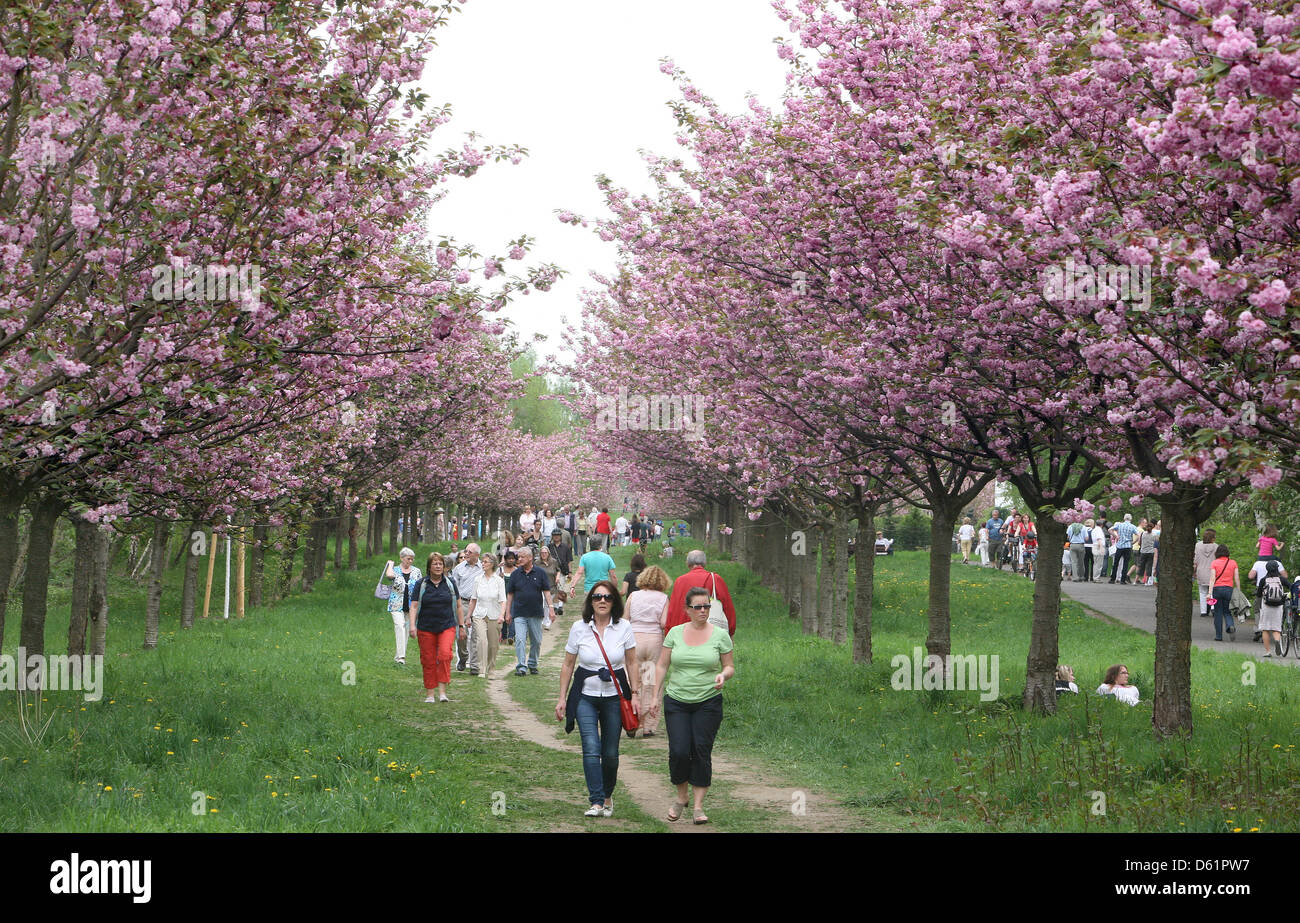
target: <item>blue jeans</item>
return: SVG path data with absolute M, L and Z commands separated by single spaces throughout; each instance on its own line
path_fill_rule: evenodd
M 1216 641 L 1223 638 L 1223 628 L 1234 629 L 1234 622 L 1230 610 L 1230 603 L 1233 593 L 1233 587 L 1215 586 L 1212 591 L 1215 601 L 1213 620 Z
M 590 696 L 583 693 L 578 702 L 576 719 L 581 735 L 584 774 L 591 804 L 604 804 L 611 797 L 616 781 L 619 758 L 619 736 L 622 730 L 620 709 L 617 696 Z
M 530 669 L 537 669 L 542 637 L 542 617 L 515 617 L 511 620 L 515 628 L 515 648 L 518 666 L 526 665 Z M 526 645 L 531 648 L 525 664 L 525 649 Z

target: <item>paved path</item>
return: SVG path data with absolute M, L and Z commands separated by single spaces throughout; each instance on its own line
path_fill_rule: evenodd
M 1155 587 L 1111 584 L 1107 582 L 1089 582 L 1075 583 L 1067 579 L 1062 584 L 1062 591 L 1089 608 L 1151 634 L 1155 634 Z M 1191 635 L 1193 647 L 1216 652 L 1230 652 L 1252 656 L 1261 660 L 1264 649 L 1262 643 L 1252 641 L 1256 623 L 1253 619 L 1238 623 L 1236 641 L 1227 640 L 1233 636 L 1225 634 L 1223 643 L 1214 640 L 1213 618 L 1199 616 L 1199 607 L 1192 601 L 1193 614 Z M 1282 662 L 1294 667 L 1300 667 L 1300 662 L 1292 652 L 1285 658 L 1271 657 L 1270 662 Z

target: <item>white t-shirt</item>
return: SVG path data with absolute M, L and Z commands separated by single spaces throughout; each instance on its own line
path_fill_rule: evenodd
M 1267 567 L 1269 561 L 1257 560 L 1253 565 L 1247 577 L 1255 582 L 1258 589 L 1267 576 Z M 1279 574 L 1283 579 L 1287 579 L 1286 569 L 1279 567 Z
M 1106 538 L 1105 530 L 1100 525 L 1095 525 L 1092 531 L 1091 538 L 1094 554 L 1100 555 L 1104 553 Z
M 506 594 L 504 578 L 498 573 L 494 573 L 493 577 L 481 576 L 478 580 L 471 598 L 479 601 L 475 605 L 474 616 L 496 621 L 500 619 L 504 605 Z
M 537 517 L 532 513 L 523 513 L 519 519 L 521 530 L 525 532 L 531 532 Z
M 971 541 L 975 535 L 973 524 L 965 523 L 959 528 L 959 539 L 962 541 Z
M 1104 683 L 1097 688 L 1097 695 L 1112 695 L 1118 700 L 1131 706 L 1136 706 L 1139 702 L 1139 696 L 1138 689 L 1134 686 L 1111 686 Z
M 549 518 L 543 517 L 543 524 L 542 533 L 544 537 L 549 538 L 556 527 L 558 521 L 554 518 Z
M 577 654 L 577 665 L 589 670 L 595 671 L 605 667 L 605 659 L 595 638 L 594 620 L 590 623 L 579 620 L 572 626 L 565 647 L 566 653 Z M 615 670 L 626 666 L 625 651 L 636 649 L 636 643 L 630 621 L 622 617 L 618 622 L 608 625 L 601 637 L 605 652 Z M 582 693 L 594 696 L 613 696 L 617 694 L 613 683 L 603 681 L 597 676 L 590 676 L 585 680 Z
M 622 534 L 627 532 L 629 527 L 629 522 L 625 517 L 621 516 L 616 520 L 615 529 L 617 533 Z
M 989 530 L 985 527 L 981 527 L 978 532 L 979 540 L 979 544 L 987 544 L 989 540 Z

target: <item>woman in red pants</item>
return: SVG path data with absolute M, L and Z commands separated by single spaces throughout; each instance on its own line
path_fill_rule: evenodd
M 429 554 L 425 576 L 416 582 L 411 589 L 411 603 L 409 625 L 410 634 L 417 639 L 427 695 L 425 702 L 449 702 L 446 691 L 450 683 L 450 666 L 457 633 L 465 630 L 457 612 L 455 583 L 444 576 L 445 564 L 443 556 L 436 552 Z

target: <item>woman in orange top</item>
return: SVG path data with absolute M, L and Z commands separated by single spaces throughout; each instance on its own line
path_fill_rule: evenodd
M 1223 641 L 1223 628 L 1226 623 L 1227 634 L 1235 639 L 1235 626 L 1230 610 L 1230 605 L 1234 588 L 1240 590 L 1240 575 L 1237 563 L 1229 557 L 1229 550 L 1226 545 L 1218 544 L 1216 551 L 1216 556 L 1211 568 L 1213 580 L 1212 594 L 1215 602 L 1214 615 L 1215 641 Z

